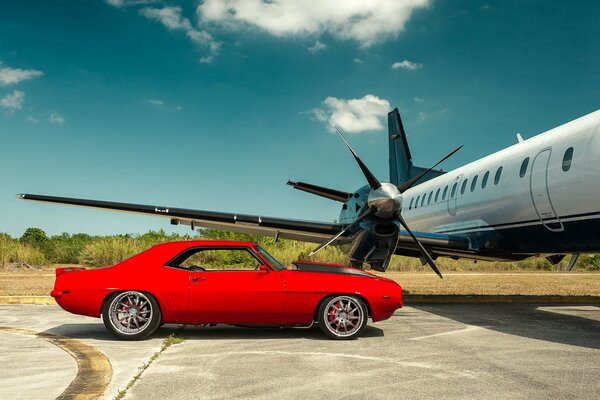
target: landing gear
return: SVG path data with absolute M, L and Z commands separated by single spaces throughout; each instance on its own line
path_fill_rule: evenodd
M 372 269 L 381 272 L 385 272 L 387 269 L 389 265 L 390 261 L 390 259 L 387 259 L 387 260 L 379 262 L 371 262 L 370 265 Z

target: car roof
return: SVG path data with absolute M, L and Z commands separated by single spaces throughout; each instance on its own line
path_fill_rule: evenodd
M 185 241 L 169 242 L 158 244 L 152 247 L 158 247 L 165 248 L 163 247 L 176 248 L 201 247 L 211 247 L 215 246 L 220 247 L 253 247 L 257 244 L 253 242 L 232 241 L 210 240 L 188 240 L 190 241 Z

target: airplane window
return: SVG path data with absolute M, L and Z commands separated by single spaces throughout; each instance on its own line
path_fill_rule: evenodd
M 414 198 L 411 198 L 409 206 L 409 210 L 412 209 L 412 205 L 413 205 Z
M 521 165 L 519 175 L 521 178 L 525 176 L 527 169 L 529 161 L 529 157 L 528 157 L 524 159 Z
M 478 177 L 478 175 L 476 175 L 473 179 L 471 184 L 470 191 L 473 192 L 476 186 L 477 181 Z
M 570 169 L 574 150 L 572 146 L 566 150 L 566 151 L 563 158 L 562 167 L 563 171 L 566 172 Z
M 499 167 L 497 171 L 496 172 L 494 179 L 494 185 L 497 185 L 499 183 L 503 167 Z
M 448 191 L 448 187 L 447 185 L 444 189 L 442 196 L 442 200 L 445 200 L 446 198 L 446 196 Z
M 438 188 L 436 192 L 434 202 L 437 202 L 439 197 L 440 192 L 440 188 Z
M 431 202 L 433 194 L 433 191 L 431 191 L 428 197 L 427 205 L 428 203 L 428 206 Z
M 487 171 L 484 175 L 482 181 L 482 186 L 481 186 L 483 190 L 486 187 L 489 176 L 489 171 Z
M 419 200 L 420 200 L 420 196 L 417 196 L 415 204 L 415 208 L 419 207 L 418 206 Z
M 420 206 L 423 207 L 425 203 L 426 199 L 426 194 L 424 194 L 422 198 Z
M 456 191 L 458 183 L 454 183 L 454 185 L 452 187 L 451 194 L 451 198 L 454 198 L 456 194 Z
M 465 179 L 462 184 L 460 193 L 461 195 L 464 194 L 468 181 L 468 179 Z

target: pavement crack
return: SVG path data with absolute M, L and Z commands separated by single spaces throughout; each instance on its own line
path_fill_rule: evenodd
M 132 388 L 135 384 L 141 377 L 144 371 L 148 369 L 153 362 L 158 359 L 161 354 L 174 344 L 178 344 L 184 342 L 185 338 L 177 335 L 185 328 L 185 325 L 182 325 L 177 332 L 171 334 L 164 339 L 161 348 L 151 356 L 149 360 L 140 367 L 139 368 L 137 374 L 129 381 L 124 389 L 118 391 L 117 395 L 114 398 L 114 400 L 122 400 L 126 395 L 128 390 Z

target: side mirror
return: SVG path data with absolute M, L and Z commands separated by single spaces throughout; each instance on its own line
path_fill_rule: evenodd
M 262 265 L 262 263 L 259 267 L 260 272 L 261 271 L 268 272 L 270 271 L 268 267 L 266 265 Z

